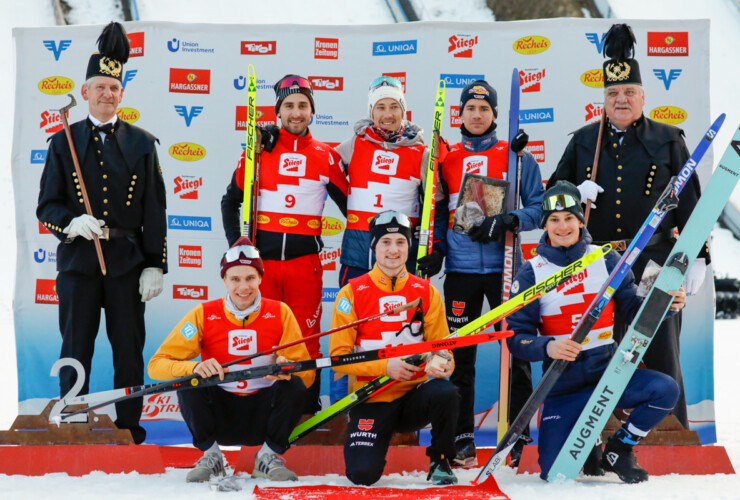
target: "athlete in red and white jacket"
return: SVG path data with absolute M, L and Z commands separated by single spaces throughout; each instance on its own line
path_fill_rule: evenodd
M 282 128 L 271 127 L 262 131 L 263 150 L 260 156 L 255 243 L 264 258 L 265 276 L 260 289 L 264 297 L 285 302 L 293 310 L 304 337 L 318 332 L 320 327 L 323 272 L 319 256 L 323 243 L 321 239 L 322 215 L 327 195 L 331 196 L 342 212 L 346 211 L 347 181 L 339 165 L 339 156 L 333 148 L 312 138 L 308 126 L 315 110 L 310 81 L 296 75 L 287 75 L 275 84 L 277 116 L 281 119 Z M 221 202 L 223 225 L 230 245 L 240 236 L 244 175 L 244 153 Z M 317 376 L 317 381 L 309 391 L 305 412 L 312 413 L 318 410 L 319 381 Z M 312 358 L 321 357 L 318 338 L 306 344 Z

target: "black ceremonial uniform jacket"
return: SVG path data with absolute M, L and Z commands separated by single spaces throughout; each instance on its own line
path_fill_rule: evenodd
M 595 241 L 627 240 L 633 238 L 654 206 L 672 176 L 677 175 L 689 157 L 681 129 L 655 121 L 642 116 L 629 127 L 620 145 L 617 134 L 607 121 L 604 134 L 596 179 L 592 179 L 591 175 L 599 128 L 599 123 L 590 124 L 576 131 L 573 136 L 548 183 L 549 188 L 558 180 L 567 180 L 578 185 L 586 180 L 593 180 L 604 189 L 595 202 L 597 208 L 591 210 L 587 228 Z M 670 235 L 672 228 L 677 227 L 680 232 L 687 221 L 701 193 L 698 175 L 694 173 L 680 194 L 678 207 L 667 214 L 657 231 Z M 646 248 L 645 255 L 662 265 L 674 243 L 667 239 Z M 637 276 L 641 275 L 642 266 L 637 266 Z M 700 256 L 708 257 L 704 250 Z
M 167 273 L 166 238 L 166 207 L 165 188 L 155 147 L 156 138 L 144 130 L 119 119 L 114 125 L 115 139 L 107 138 L 103 148 L 98 133 L 91 130 L 91 123 L 87 120 L 74 123 L 70 127 L 94 218 L 105 220 L 105 227 L 128 230 L 133 234 L 100 242 L 109 276 L 120 276 L 136 268 L 157 267 Z M 63 129 L 51 137 L 46 163 L 41 178 L 37 217 L 60 241 L 57 254 L 57 268 L 58 272 L 75 271 L 93 275 L 100 270 L 93 242 L 79 236 L 67 243 L 67 235 L 62 231 L 73 218 L 86 213 L 65 133 Z

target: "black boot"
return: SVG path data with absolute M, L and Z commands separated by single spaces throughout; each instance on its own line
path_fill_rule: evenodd
M 586 476 L 603 476 L 606 474 L 600 464 L 602 459 L 602 446 L 600 438 L 599 440 L 590 453 L 583 467 L 583 474 Z
M 649 476 L 648 472 L 638 465 L 632 448 L 641 440 L 641 436 L 635 436 L 623 427 L 621 427 L 614 436 L 609 439 L 604 450 L 601 465 L 605 471 L 610 471 L 615 472 L 622 481 L 626 483 L 639 483 L 647 480 Z

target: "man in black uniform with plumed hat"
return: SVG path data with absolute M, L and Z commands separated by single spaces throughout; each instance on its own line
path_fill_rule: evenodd
M 634 34 L 627 24 L 614 24 L 606 34 L 603 51 L 607 59 L 603 65 L 606 122 L 604 126 L 597 173 L 593 165 L 600 130 L 599 123 L 587 125 L 575 132 L 548 184 L 549 188 L 558 180 L 567 180 L 578 186 L 582 203 L 592 203 L 587 227 L 597 245 L 611 241 L 616 250 L 623 251 L 642 225 L 672 176 L 677 175 L 689 157 L 681 129 L 649 119 L 642 114 L 645 98 L 638 61 L 634 59 Z M 639 282 L 647 263 L 651 260 L 662 266 L 674 244 L 674 227 L 680 232 L 691 214 L 701 193 L 698 176 L 695 172 L 682 190 L 678 208 L 669 212 L 631 269 Z M 680 312 L 663 322 L 644 358 L 647 367 L 670 375 L 680 385 L 680 394 L 674 413 L 685 428 L 689 428 L 681 369 L 679 340 L 682 316 Z M 692 267 L 685 286 L 688 295 L 696 294 L 703 281 L 709 256 L 706 247 Z M 626 331 L 626 326 L 619 320 L 615 325 L 615 334 L 618 342 Z
M 95 340 L 99 328 L 101 308 L 105 310 L 107 336 L 112 347 L 115 388 L 143 384 L 143 351 L 145 339 L 144 304 L 163 290 L 163 275 L 167 270 L 165 190 L 155 146 L 156 137 L 117 118 L 116 110 L 122 99 L 122 73 L 129 56 L 129 40 L 120 23 L 111 22 L 104 29 L 98 40 L 99 51 L 90 56 L 85 81 L 81 88 L 82 97 L 89 105 L 89 117 L 69 126 L 82 176 L 76 173 L 69 142 L 63 130 L 52 136 L 40 185 L 37 218 L 62 242 L 58 245 L 56 290 L 59 297 L 59 320 L 62 337 L 61 358 L 70 357 L 80 361 L 87 377 L 79 394 L 87 394 Z M 142 443 L 147 433 L 139 424 L 143 401 L 138 398 L 116 404 L 116 426 L 131 431 L 134 442 Z M 60 389 L 63 396 L 74 384 L 77 376 L 72 368 L 63 368 L 60 374 Z M 98 236 L 107 273 L 102 273 L 93 239 Z M 83 197 L 85 187 L 89 198 L 92 215 L 87 213 Z

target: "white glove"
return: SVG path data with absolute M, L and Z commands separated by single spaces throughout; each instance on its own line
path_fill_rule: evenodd
M 701 287 L 705 279 L 706 271 L 706 262 L 705 258 L 697 258 L 694 262 L 689 272 L 684 281 L 683 287 L 686 291 L 687 296 L 695 295 Z
M 139 290 L 142 302 L 146 302 L 160 294 L 163 289 L 163 269 L 151 267 L 150 268 L 146 268 L 142 271 L 139 282 L 140 282 Z
M 592 210 L 596 208 L 596 205 L 592 202 L 596 200 L 598 194 L 604 192 L 603 188 L 591 180 L 587 180 L 577 186 L 581 196 L 581 203 L 586 204 L 590 200 L 592 201 L 591 206 Z
M 81 236 L 88 240 L 93 240 L 93 233 L 99 236 L 103 234 L 100 228 L 105 224 L 105 220 L 97 220 L 92 215 L 84 214 L 73 219 L 67 227 L 63 229 L 64 233 L 68 234 L 69 238 L 73 239 L 78 236 Z

